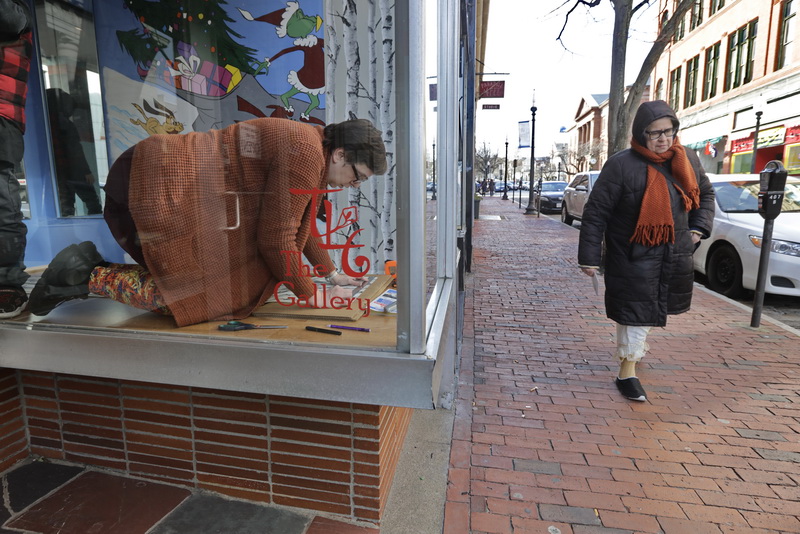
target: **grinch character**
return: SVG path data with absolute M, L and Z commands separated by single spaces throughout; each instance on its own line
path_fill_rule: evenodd
M 301 115 L 301 120 L 308 121 L 313 110 L 319 107 L 320 101 L 318 95 L 325 90 L 324 54 L 324 41 L 311 33 L 320 29 L 323 20 L 318 16 L 309 16 L 304 14 L 297 2 L 287 2 L 287 7 L 258 17 L 245 10 L 239 9 L 245 19 L 274 24 L 279 37 L 289 37 L 294 39 L 294 46 L 282 50 L 262 62 L 255 70 L 255 74 L 268 69 L 272 62 L 282 56 L 294 52 L 301 52 L 304 56 L 303 65 L 299 70 L 290 70 L 287 79 L 292 88 L 279 97 L 289 115 L 295 111 L 288 100 L 299 93 L 307 95 L 310 101 L 309 105 Z

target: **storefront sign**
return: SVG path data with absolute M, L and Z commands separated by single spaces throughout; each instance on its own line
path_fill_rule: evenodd
M 482 81 L 480 84 L 480 88 L 478 98 L 504 98 L 504 93 L 505 81 Z
M 786 132 L 786 127 L 778 127 L 765 130 L 759 132 L 758 139 L 758 148 L 764 148 L 781 145 L 784 143 Z M 753 134 L 750 134 L 747 138 L 743 138 L 732 141 L 732 153 L 746 152 L 753 150 Z

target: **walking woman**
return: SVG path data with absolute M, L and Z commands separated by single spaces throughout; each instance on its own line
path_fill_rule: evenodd
M 693 285 L 693 268 L 692 255 L 700 239 L 708 237 L 712 229 L 714 210 L 714 191 L 694 152 L 685 150 L 677 138 L 679 122 L 675 113 L 665 101 L 650 101 L 640 106 L 633 121 L 631 147 L 614 154 L 604 166 L 585 208 L 581 225 L 578 259 L 580 268 L 587 276 L 596 276 L 602 264 L 605 270 L 605 304 L 607 316 L 616 323 L 616 358 L 621 362 L 616 384 L 621 394 L 629 400 L 646 401 L 646 394 L 636 374 L 636 365 L 648 351 L 647 336 L 652 327 L 666 327 L 667 316 L 686 312 L 690 308 Z

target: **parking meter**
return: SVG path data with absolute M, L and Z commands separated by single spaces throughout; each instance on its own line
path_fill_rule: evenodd
M 781 212 L 787 176 L 787 172 L 780 161 L 774 160 L 768 163 L 760 174 L 760 187 L 758 195 L 758 212 L 765 221 L 762 238 L 753 309 L 750 326 L 755 328 L 760 326 L 760 320 L 763 304 L 770 254 L 772 247 L 772 237 L 774 221 Z
M 760 215 L 766 220 L 773 220 L 780 214 L 782 206 L 787 176 L 787 172 L 780 161 L 774 160 L 767 164 L 765 168 L 760 174 L 760 189 L 758 195 L 758 210 Z

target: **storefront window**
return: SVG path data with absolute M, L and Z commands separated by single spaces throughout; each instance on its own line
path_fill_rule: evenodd
M 33 101 L 40 119 L 38 152 L 53 153 L 52 169 L 28 167 L 33 209 L 30 242 L 44 244 L 27 287 L 30 297 L 26 314 L 0 322 L 10 366 L 137 380 L 396 405 L 429 406 L 456 350 L 456 231 L 461 221 L 458 101 L 466 99 L 458 87 L 458 5 L 449 1 L 445 23 L 424 17 L 422 1 L 375 4 L 370 10 L 355 2 L 245 0 L 234 6 L 221 1 L 139 0 L 96 2 L 84 10 L 79 0 L 37 0 L 41 65 Z M 446 124 L 424 102 L 424 23 L 449 29 L 427 45 L 447 47 L 438 62 L 449 65 L 439 107 L 448 111 Z M 426 186 L 426 148 L 436 175 L 436 200 Z M 390 261 L 396 261 L 396 294 L 389 294 L 394 279 L 383 272 Z M 46 275 L 78 258 L 66 277 Z M 84 155 L 84 163 L 59 163 L 58 156 Z M 58 171 L 78 167 L 83 183 Z M 435 126 L 427 136 L 426 120 Z
M 800 144 L 793 144 L 785 146 L 784 167 L 792 174 L 800 174 Z
M 43 79 L 54 165 L 59 216 L 66 217 L 102 214 L 103 194 L 102 190 L 108 170 L 104 123 L 101 105 L 102 101 L 93 14 L 69 3 L 56 0 L 36 1 L 36 12 Z
M 742 173 L 747 174 L 751 173 L 752 151 L 734 154 L 732 155 L 731 168 L 731 174 L 740 174 Z
M 88 287 L 45 303 L 33 298 L 31 322 L 44 326 L 79 326 L 209 337 L 237 341 L 301 342 L 395 348 L 403 327 L 424 339 L 443 291 L 436 290 L 440 278 L 454 279 L 455 241 L 441 245 L 442 228 L 457 229 L 461 211 L 451 200 L 459 194 L 458 137 L 435 149 L 438 116 L 417 100 L 402 113 L 415 119 L 398 126 L 395 92 L 422 84 L 422 69 L 405 67 L 405 79 L 395 72 L 394 4 L 382 4 L 375 10 L 361 10 L 347 2 L 343 12 L 317 0 L 299 3 L 246 1 L 232 7 L 216 0 L 198 4 L 141 0 L 95 4 L 93 12 L 65 0 L 40 0 L 37 4 L 44 92 L 53 161 L 54 202 L 61 218 L 105 214 L 102 220 L 49 224 L 53 252 L 40 265 L 53 261 L 59 251 L 72 246 L 97 267 L 86 272 Z M 305 328 L 357 323 L 370 331 L 370 336 L 336 336 Z M 409 285 L 413 294 L 405 312 L 424 325 L 401 326 L 396 318 Z M 434 9 L 424 14 L 436 47 L 437 3 L 428 2 Z M 404 264 L 413 270 L 393 294 L 394 277 Z M 403 210 L 407 234 L 398 231 L 398 201 L 409 202 Z M 236 319 L 272 329 L 223 324 Z M 440 169 L 441 150 L 447 150 L 447 174 Z M 441 209 L 443 188 L 450 199 L 446 213 Z M 412 350 L 420 354 L 425 346 L 417 341 Z M 458 98 L 448 93 L 451 109 Z

